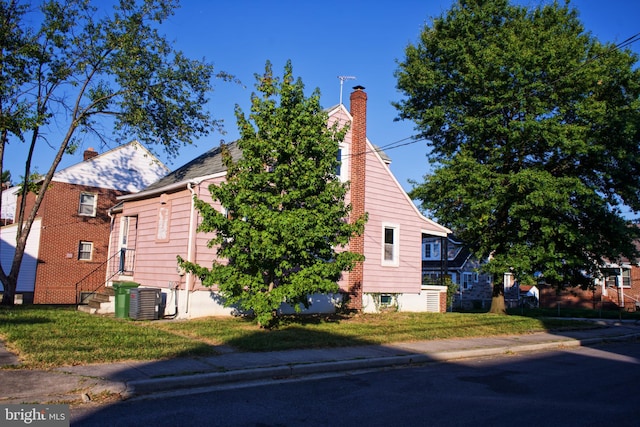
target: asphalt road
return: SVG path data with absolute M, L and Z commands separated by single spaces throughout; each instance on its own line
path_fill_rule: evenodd
M 332 377 L 278 381 L 231 389 L 215 388 L 191 394 L 187 392 L 146 400 L 133 400 L 99 408 L 78 407 L 72 410 L 71 426 L 400 426 L 603 426 L 640 426 L 640 343 L 624 342 L 591 348 L 583 347 L 564 350 L 430 364 L 419 367 L 344 374 Z

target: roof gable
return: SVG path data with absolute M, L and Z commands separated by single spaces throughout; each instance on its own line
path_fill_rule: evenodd
M 58 182 L 117 190 L 127 192 L 137 192 L 166 175 L 170 171 L 159 159 L 137 141 L 133 141 L 54 173 L 53 181 Z

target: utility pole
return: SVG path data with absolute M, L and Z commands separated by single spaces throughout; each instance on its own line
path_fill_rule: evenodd
M 342 104 L 342 100 L 343 86 L 345 80 L 354 80 L 357 78 L 353 76 L 346 76 L 342 75 L 344 76 L 338 76 L 338 78 L 340 81 L 340 96 L 339 100 L 340 100 L 339 104 Z

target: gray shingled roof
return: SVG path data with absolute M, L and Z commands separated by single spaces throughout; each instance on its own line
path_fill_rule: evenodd
M 226 166 L 222 163 L 221 146 L 214 148 L 199 156 L 149 186 L 142 191 L 145 192 L 184 182 L 226 171 Z M 243 154 L 235 141 L 226 145 L 233 159 L 237 161 Z M 382 157 L 383 161 L 390 162 L 390 158 L 379 147 L 374 146 L 379 155 Z
M 214 148 L 199 156 L 174 171 L 145 189 L 147 191 L 203 177 L 226 171 L 227 167 L 222 163 L 221 146 Z M 233 159 L 236 160 L 241 157 L 241 152 L 237 145 L 236 140 L 226 145 Z
M 390 157 L 378 146 L 374 144 L 372 144 L 374 148 L 383 161 L 384 162 L 388 164 L 390 164 L 392 161 Z

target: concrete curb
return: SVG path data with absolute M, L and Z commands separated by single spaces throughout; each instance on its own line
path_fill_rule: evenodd
M 331 362 L 290 364 L 282 366 L 255 368 L 158 378 L 131 381 L 126 384 L 126 390 L 123 397 L 129 398 L 189 388 L 195 388 L 262 380 L 292 378 L 330 372 L 334 373 L 352 371 L 398 367 L 465 359 L 470 358 L 503 355 L 507 353 L 524 353 L 544 350 L 592 345 L 608 342 L 621 342 L 640 338 L 640 333 L 634 333 L 619 336 L 578 339 L 568 339 L 542 343 L 514 345 L 499 347 L 419 353 L 396 356 L 364 358 Z

